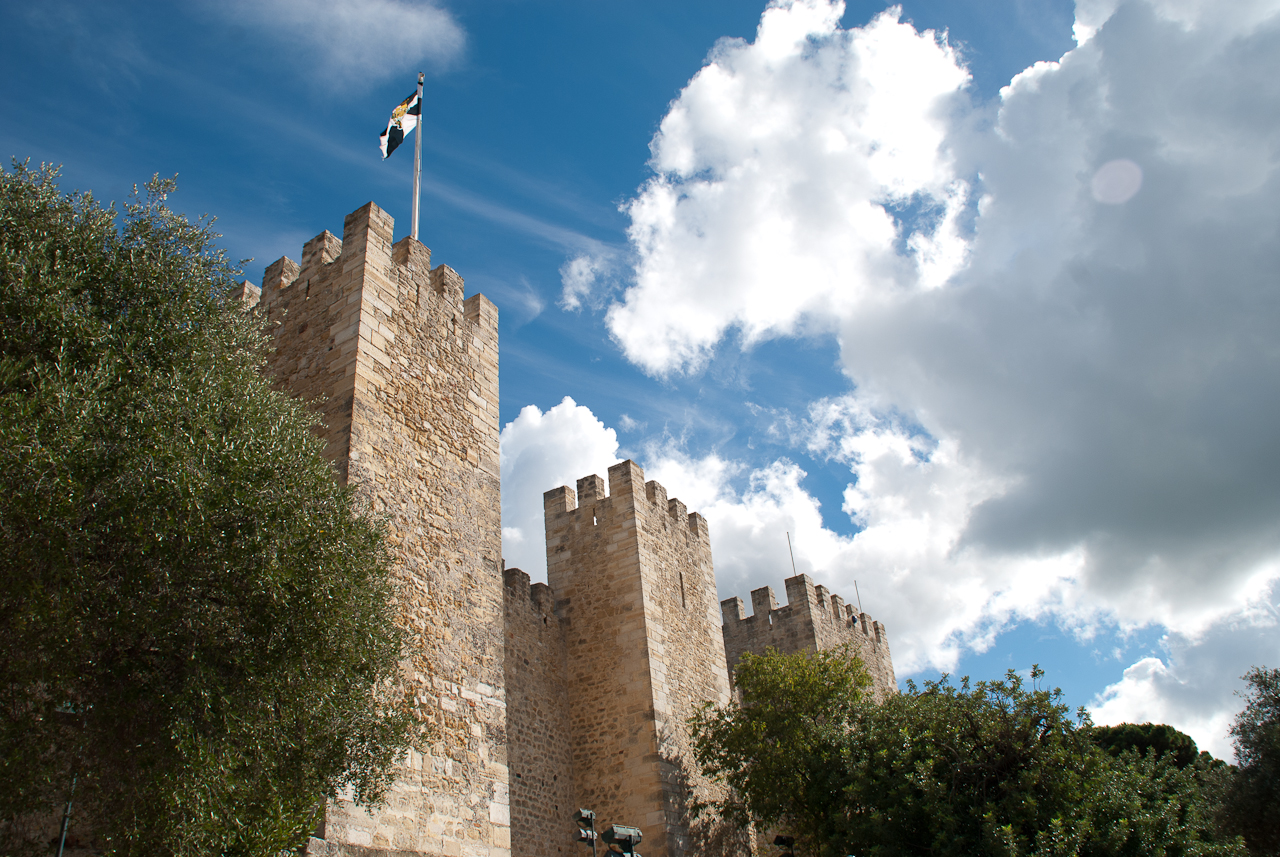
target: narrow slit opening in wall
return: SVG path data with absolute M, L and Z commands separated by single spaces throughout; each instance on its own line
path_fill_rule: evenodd
M 598 523 L 597 517 L 596 517 L 594 513 L 593 514 L 593 525 L 597 525 Z
M 682 609 L 687 609 L 686 597 L 683 573 L 679 572 L 679 578 Z

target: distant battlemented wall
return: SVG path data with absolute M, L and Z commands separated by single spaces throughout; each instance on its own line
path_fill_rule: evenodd
M 701 702 L 726 703 L 730 692 L 719 626 L 708 527 L 700 514 L 691 514 L 657 482 L 645 483 L 642 469 L 629 459 L 608 469 L 608 495 L 602 478 L 594 475 L 578 480 L 576 493 L 566 485 L 544 494 L 548 579 L 557 614 L 565 620 L 569 733 L 577 805 L 596 810 L 600 825 L 625 824 L 642 828 L 646 857 L 677 857 L 693 852 L 687 810 L 691 794 L 716 788 L 698 775 L 690 751 L 687 720 Z
M 325 231 L 304 245 L 301 265 L 284 257 L 266 268 L 259 304 L 275 344 L 268 360 L 280 386 L 311 402 L 323 419 L 322 436 L 341 479 L 355 487 L 375 512 L 386 516 L 400 584 L 402 620 L 411 633 L 411 660 L 405 666 L 419 718 L 430 727 L 427 753 L 409 752 L 385 806 L 370 814 L 344 799 L 329 804 L 318 850 L 330 854 L 428 854 L 455 857 L 503 857 L 510 849 L 504 665 L 498 441 L 498 336 L 496 307 L 481 295 L 463 300 L 463 280 L 447 266 L 430 267 L 430 250 L 408 236 L 392 246 L 393 219 L 371 202 L 346 217 L 342 240 Z
M 724 646 L 731 676 L 744 651 L 760 654 L 771 647 L 782 653 L 833 649 L 847 644 L 862 661 L 871 677 L 874 696 L 878 701 L 898 692 L 885 627 L 836 595 L 830 594 L 825 586 L 816 586 L 808 575 L 801 574 L 784 580 L 789 604 L 779 607 L 773 588 L 767 586 L 751 591 L 753 615 L 746 617 L 742 598 L 734 597 L 721 602 Z

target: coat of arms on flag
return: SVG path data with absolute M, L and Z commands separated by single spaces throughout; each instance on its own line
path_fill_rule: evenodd
M 387 158 L 403 141 L 407 135 L 413 131 L 418 123 L 421 112 L 420 92 L 416 92 L 404 100 L 393 110 L 386 129 L 380 134 L 380 145 L 383 159 Z

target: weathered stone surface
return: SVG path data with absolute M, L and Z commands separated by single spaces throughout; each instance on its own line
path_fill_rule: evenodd
M 567 653 L 569 738 L 577 804 L 597 811 L 600 826 L 622 824 L 639 827 L 644 835 L 643 852 L 651 857 L 677 857 L 692 851 L 687 804 L 696 792 L 711 793 L 715 786 L 701 778 L 692 759 L 687 721 L 702 702 L 725 704 L 730 690 L 715 605 L 715 585 L 707 523 L 698 513 L 690 514 L 656 482 L 645 483 L 642 469 L 630 460 L 610 467 L 607 496 L 603 479 L 595 475 L 578 480 L 576 495 L 567 485 L 544 494 L 549 583 L 557 614 L 563 618 Z
M 578 829 L 572 818 L 576 806 L 569 721 L 566 623 L 555 613 L 553 593 L 545 583 L 530 584 L 530 577 L 518 568 L 506 570 L 506 650 L 507 728 L 511 791 L 511 828 L 514 853 L 531 857 L 558 857 L 582 848 L 574 843 Z
M 877 698 L 896 691 L 885 629 L 802 575 L 786 581 L 789 604 L 780 608 L 769 587 L 751 593 L 755 616 L 745 617 L 741 598 L 723 602 L 718 616 L 708 525 L 628 460 L 609 468 L 608 482 L 594 474 L 544 495 L 549 584 L 533 584 L 519 569 L 502 570 L 499 485 L 497 309 L 480 294 L 463 301 L 463 278 L 444 265 L 431 269 L 431 251 L 409 237 L 391 245 L 393 220 L 371 202 L 346 218 L 342 240 L 325 231 L 304 245 L 301 265 L 284 257 L 266 268 L 261 291 L 245 283 L 235 298 L 260 309 L 274 341 L 269 365 L 280 386 L 310 402 L 322 418 L 321 434 L 340 479 L 352 484 L 373 511 L 386 517 L 397 560 L 401 618 L 413 641 L 403 672 L 428 741 L 405 760 L 385 806 L 369 814 L 345 796 L 331 803 L 307 853 L 326 855 L 488 857 L 585 857 L 571 813 L 581 806 L 597 811 L 599 831 L 610 823 L 641 827 L 646 857 L 681 857 L 699 848 L 687 811 L 692 796 L 713 797 L 718 787 L 697 775 L 687 724 L 697 705 L 729 701 L 729 672 L 744 651 L 828 649 L 850 642 L 873 676 Z
M 275 342 L 269 365 L 281 386 L 312 402 L 322 417 L 326 454 L 374 512 L 386 518 L 397 561 L 401 617 L 412 636 L 411 654 L 403 669 L 429 742 L 424 753 L 410 752 L 385 806 L 369 814 L 343 798 L 328 804 L 323 832 L 326 847 L 344 854 L 392 853 L 500 857 L 510 854 L 498 454 L 498 345 L 496 308 L 481 295 L 462 301 L 462 279 L 445 266 L 430 270 L 430 250 L 408 237 L 392 247 L 393 219 L 371 202 L 346 218 L 342 240 L 325 231 L 304 246 L 301 266 L 283 258 L 265 270 L 260 306 Z

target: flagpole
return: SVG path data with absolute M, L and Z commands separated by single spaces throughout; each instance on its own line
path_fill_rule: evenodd
M 422 107 L 424 73 L 420 72 L 418 76 L 417 97 L 419 112 L 415 138 L 415 147 L 412 200 L 412 238 L 417 241 L 419 233 L 420 168 L 421 158 L 421 146 L 424 117 Z

